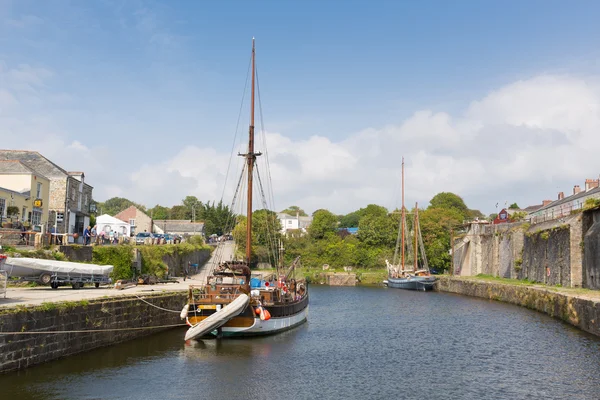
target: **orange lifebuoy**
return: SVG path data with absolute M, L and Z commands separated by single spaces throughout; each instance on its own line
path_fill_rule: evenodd
M 264 310 L 264 320 L 269 320 L 271 317 L 270 312 L 268 310 Z

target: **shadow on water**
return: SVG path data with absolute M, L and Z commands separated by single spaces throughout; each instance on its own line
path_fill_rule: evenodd
M 525 398 L 564 399 L 596 399 L 600 389 L 600 340 L 542 314 L 508 304 L 441 293 L 425 293 L 373 287 L 334 287 L 312 286 L 309 322 L 294 329 L 277 335 L 247 339 L 215 339 L 183 342 L 185 328 L 167 331 L 124 343 L 59 360 L 16 373 L 0 376 L 0 398 L 29 400 L 48 399 L 210 399 L 233 398 L 280 399 L 283 393 L 294 399 L 420 399 L 518 399 Z

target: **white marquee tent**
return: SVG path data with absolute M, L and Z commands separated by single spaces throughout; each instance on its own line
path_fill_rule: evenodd
M 119 236 L 125 236 L 129 237 L 131 228 L 130 224 L 111 216 L 107 214 L 96 217 L 97 234 L 99 234 L 103 230 L 107 236 L 110 231 L 114 231 L 118 232 Z

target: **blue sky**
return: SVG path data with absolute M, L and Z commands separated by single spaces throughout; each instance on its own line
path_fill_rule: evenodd
M 273 160 L 276 209 L 296 204 L 309 210 L 325 207 L 342 214 L 375 202 L 390 207 L 397 205 L 398 156 L 407 157 L 407 199 L 424 204 L 440 190 L 451 190 L 463 196 L 469 206 L 490 213 L 497 202 L 516 201 L 525 205 L 537 203 L 600 173 L 600 165 L 591 159 L 560 169 L 552 157 L 572 156 L 587 148 L 598 118 L 598 83 L 600 28 L 598 2 L 518 1 L 491 2 L 401 1 L 217 1 L 5 1 L 0 2 L 0 133 L 7 148 L 34 148 L 68 169 L 85 171 L 99 201 L 118 194 L 149 206 L 177 204 L 186 193 L 207 200 L 220 197 L 244 87 L 252 37 L 257 38 L 257 59 L 265 127 Z M 501 137 L 511 138 L 509 152 L 489 158 L 496 146 L 506 146 Z M 575 116 L 573 125 L 560 122 L 565 115 Z

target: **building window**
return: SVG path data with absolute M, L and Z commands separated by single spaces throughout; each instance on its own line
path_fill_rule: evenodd
M 38 181 L 37 186 L 37 192 L 36 199 L 40 199 L 41 197 L 42 187 L 42 183 L 39 183 Z
M 28 219 L 26 219 L 27 213 L 27 209 L 28 208 L 24 207 L 22 209 L 22 214 L 21 221 L 24 222 Z
M 42 212 L 40 211 L 33 211 L 32 213 L 32 217 L 31 224 L 34 225 L 40 225 L 41 223 Z
M 129 219 L 129 223 L 131 227 L 132 225 L 132 227 L 135 226 L 135 219 Z
M 3 217 L 7 217 L 5 216 L 6 206 L 6 199 L 2 198 L 0 198 L 0 216 Z
M 84 205 L 87 206 L 88 204 L 88 195 L 86 194 L 84 198 Z
M 291 225 L 292 223 L 292 221 L 290 220 L 288 220 L 288 224 Z

